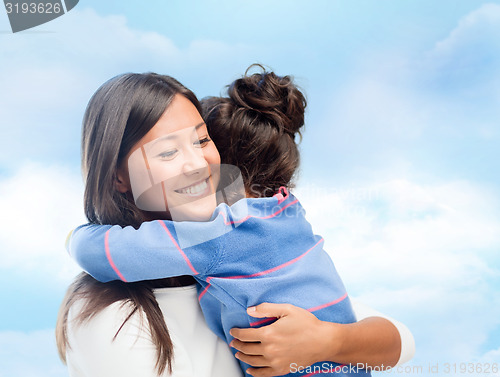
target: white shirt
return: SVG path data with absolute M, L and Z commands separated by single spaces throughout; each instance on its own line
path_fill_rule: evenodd
M 137 313 L 130 318 L 119 332 L 115 340 L 113 338 L 130 310 L 120 302 L 116 302 L 103 310 L 89 321 L 77 326 L 72 326 L 72 319 L 80 308 L 77 302 L 71 309 L 69 314 L 68 329 L 69 347 L 67 351 L 67 363 L 70 377 L 158 377 L 155 367 L 156 359 L 156 348 L 152 341 L 145 317 L 141 320 L 141 316 Z M 167 370 L 160 377 L 228 377 L 243 376 L 238 363 L 226 343 L 209 330 L 199 305 L 195 285 L 186 287 L 164 288 L 155 289 L 154 293 L 162 312 L 174 346 L 174 356 L 171 375 Z M 397 327 L 401 335 L 402 351 L 398 364 L 408 361 L 414 354 L 414 343 L 412 333 L 402 324 L 353 301 L 353 308 L 358 320 L 375 315 L 387 318 Z
M 68 328 L 69 349 L 67 353 L 67 363 L 70 377 L 158 377 L 155 367 L 156 357 L 156 347 L 152 342 L 145 316 L 142 322 L 140 314 L 134 314 L 125 324 L 114 341 L 112 339 L 123 322 L 130 310 L 117 302 L 106 308 L 87 323 L 77 326 L 71 326 L 71 319 L 79 309 L 77 304 L 70 310 Z M 195 286 L 163 288 L 153 290 L 162 312 L 174 346 L 174 356 L 171 376 L 167 369 L 160 377 L 228 377 L 243 376 L 237 360 L 233 356 L 227 344 L 213 333 L 207 326 L 197 299 L 197 292 Z

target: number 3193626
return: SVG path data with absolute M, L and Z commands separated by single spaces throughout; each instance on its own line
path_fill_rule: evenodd
M 29 13 L 36 14 L 34 13 L 43 14 L 58 14 L 63 12 L 60 4 L 44 3 L 20 3 L 22 4 L 17 3 L 13 4 L 14 3 L 5 3 L 6 8 L 8 14 L 14 13 L 18 14 L 21 13 L 25 14 Z

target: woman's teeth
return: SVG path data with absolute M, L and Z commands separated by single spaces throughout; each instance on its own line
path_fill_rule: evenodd
M 190 186 L 186 188 L 178 190 L 176 190 L 176 192 L 193 196 L 197 196 L 206 190 L 207 186 L 208 186 L 207 181 L 209 179 L 202 181 L 202 182 L 192 186 Z

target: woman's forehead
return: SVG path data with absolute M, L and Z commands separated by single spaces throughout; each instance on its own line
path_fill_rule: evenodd
M 172 139 L 192 133 L 201 132 L 199 131 L 205 132 L 206 128 L 205 124 L 197 109 L 188 99 L 181 95 L 177 94 L 174 98 L 158 121 L 139 142 L 136 147 L 157 142 L 157 140 L 165 140 L 170 138 Z
M 154 127 L 161 128 L 163 132 L 172 133 L 188 127 L 194 127 L 203 122 L 203 119 L 194 104 L 188 99 L 182 95 L 176 94 L 171 102 Z
M 161 136 L 145 144 L 149 149 L 163 142 L 174 141 L 180 140 L 184 138 L 192 136 L 197 135 L 199 131 L 203 131 L 206 127 L 203 121 L 195 126 L 190 126 L 171 132 L 167 132 Z

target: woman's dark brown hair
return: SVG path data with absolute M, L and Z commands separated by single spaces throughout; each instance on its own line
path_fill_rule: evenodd
M 84 208 L 86 216 L 91 223 L 139 227 L 145 219 L 143 214 L 128 197 L 115 189 L 116 172 L 131 149 L 158 121 L 177 93 L 182 95 L 191 101 L 200 112 L 200 103 L 194 94 L 173 78 L 153 73 L 145 74 L 124 74 L 111 79 L 99 88 L 89 102 L 83 119 L 82 140 L 82 171 L 85 185 L 84 200 Z M 157 349 L 156 369 L 159 375 L 167 368 L 171 373 L 171 363 L 173 356 L 173 346 L 161 311 L 152 290 L 154 282 L 125 283 L 120 281 L 100 283 L 87 274 L 81 273 L 69 287 L 60 309 L 56 327 L 56 338 L 60 357 L 65 361 L 66 349 L 71 346 L 68 342 L 67 331 L 69 310 L 75 302 L 83 300 L 83 309 L 75 318 L 77 324 L 82 324 L 116 301 L 131 307 L 130 313 L 116 334 L 115 338 L 127 320 L 137 313 L 146 316 L 150 329 L 152 340 Z
M 299 165 L 299 152 L 295 137 L 301 135 L 301 130 L 304 125 L 304 114 L 306 106 L 306 99 L 290 76 L 279 76 L 272 72 L 267 72 L 261 65 L 252 65 L 247 71 L 255 66 L 260 67 L 262 72 L 250 75 L 246 74 L 241 78 L 236 80 L 228 86 L 228 97 L 208 97 L 201 101 L 204 117 L 211 137 L 218 148 L 223 163 L 237 166 L 241 170 L 247 193 L 255 197 L 265 197 L 274 195 L 281 186 L 293 187 L 292 181 Z

